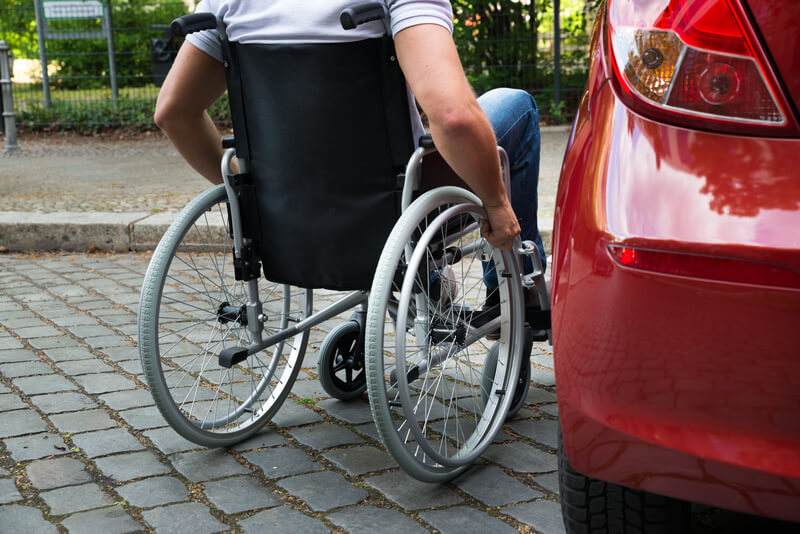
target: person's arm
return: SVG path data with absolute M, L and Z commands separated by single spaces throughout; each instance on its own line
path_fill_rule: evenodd
M 226 88 L 224 69 L 221 63 L 192 45 L 188 40 L 181 47 L 160 91 L 157 101 L 154 120 L 187 162 L 204 177 L 213 183 L 217 184 L 222 182 L 220 167 L 223 151 L 221 144 L 221 136 L 206 110 L 210 106 L 223 94 Z
M 491 125 L 477 102 L 462 68 L 452 37 L 446 28 L 433 24 L 421 24 L 401 30 L 395 35 L 395 46 L 399 62 L 408 83 L 427 117 L 434 142 L 442 157 L 471 188 L 482 201 L 490 219 L 483 229 L 484 236 L 493 246 L 509 250 L 520 231 L 519 223 L 512 209 L 503 183 L 496 141 Z

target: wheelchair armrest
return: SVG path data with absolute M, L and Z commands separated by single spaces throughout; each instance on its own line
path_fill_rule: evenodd
M 217 28 L 217 18 L 211 13 L 197 13 L 193 14 L 187 15 L 178 18 L 172 21 L 171 26 L 172 34 L 176 37 L 184 37 L 189 34 L 194 32 L 213 29 Z

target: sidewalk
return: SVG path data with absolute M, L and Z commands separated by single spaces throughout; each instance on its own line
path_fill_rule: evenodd
M 20 152 L 0 156 L 0 245 L 10 251 L 76 251 L 99 250 L 116 252 L 152 250 L 176 213 L 208 185 L 180 157 L 165 138 L 155 132 L 152 136 L 132 140 L 50 135 L 40 139 L 20 137 Z M 545 243 L 549 247 L 557 182 L 568 135 L 568 126 L 542 127 L 542 149 L 539 190 L 539 224 Z

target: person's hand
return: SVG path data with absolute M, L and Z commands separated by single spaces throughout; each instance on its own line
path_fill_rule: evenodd
M 506 250 L 511 250 L 515 238 L 520 232 L 520 228 L 518 220 L 510 204 L 507 201 L 496 206 L 484 206 L 488 216 L 488 220 L 483 220 L 482 225 L 481 232 L 483 236 L 490 244 L 496 248 Z

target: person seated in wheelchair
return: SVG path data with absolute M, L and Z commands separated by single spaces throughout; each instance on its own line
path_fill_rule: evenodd
M 494 89 L 476 98 L 463 71 L 452 36 L 453 13 L 450 3 L 444 0 L 385 0 L 397 57 L 409 89 L 409 108 L 415 140 L 423 134 L 422 125 L 414 98 L 426 115 L 432 137 L 441 156 L 481 200 L 488 216 L 481 229 L 484 238 L 496 248 L 510 250 L 517 235 L 536 244 L 544 266 L 545 255 L 536 219 L 540 139 L 537 106 L 532 96 L 525 91 L 509 89 Z M 160 90 L 154 120 L 189 164 L 212 183 L 221 183 L 220 164 L 223 154 L 220 134 L 205 110 L 227 90 L 219 41 L 213 29 L 189 34 Z M 385 30 L 381 21 L 367 22 L 350 31 L 343 30 L 339 22 L 339 12 L 355 3 L 351 0 L 317 0 L 303 3 L 301 10 L 293 0 L 256 2 L 241 0 L 201 0 L 195 12 L 212 12 L 227 25 L 228 40 L 243 43 L 329 43 L 357 41 L 381 36 Z M 497 305 L 497 273 L 487 266 L 484 277 L 487 290 L 487 308 Z M 510 162 L 510 192 L 504 187 L 497 144 L 506 150 Z

